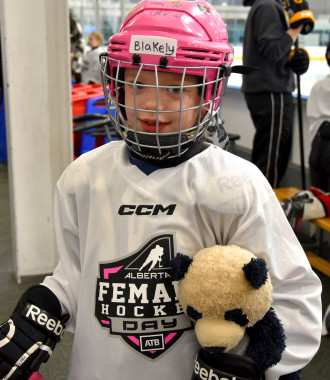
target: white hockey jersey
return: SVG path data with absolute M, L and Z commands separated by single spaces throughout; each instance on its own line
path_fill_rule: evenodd
M 199 349 L 192 325 L 182 312 L 176 296 L 176 284 L 170 278 L 170 260 L 179 252 L 192 256 L 203 248 L 219 244 L 237 244 L 250 250 L 267 261 L 274 289 L 273 306 L 282 322 L 287 336 L 287 348 L 279 364 L 267 372 L 267 379 L 277 379 L 282 374 L 292 372 L 306 365 L 318 349 L 321 331 L 320 281 L 312 271 L 304 252 L 289 225 L 271 187 L 258 169 L 250 163 L 212 145 L 179 166 L 156 170 L 148 175 L 130 162 L 128 151 L 123 142 L 112 142 L 77 158 L 64 172 L 57 184 L 55 199 L 55 226 L 60 261 L 52 276 L 46 278 L 44 282 L 58 297 L 65 312 L 71 315 L 67 328 L 75 334 L 68 379 L 73 380 L 129 380 L 133 379 L 164 380 L 190 380 L 194 358 Z M 243 354 L 247 343 L 246 337 L 233 352 Z

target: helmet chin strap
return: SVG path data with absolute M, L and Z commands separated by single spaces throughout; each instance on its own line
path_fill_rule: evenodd
M 185 135 L 181 135 L 180 140 L 178 135 L 168 135 L 166 136 L 146 134 L 141 133 L 132 131 L 127 131 L 126 141 L 128 142 L 131 149 L 134 152 L 142 159 L 148 159 L 154 161 L 161 161 L 166 160 L 174 156 L 178 156 L 179 150 L 179 145 L 188 141 L 188 137 Z M 189 142 L 182 147 L 181 148 L 180 155 L 184 154 L 188 149 Z
M 203 150 L 203 141 L 199 139 L 195 141 L 192 140 L 186 144 L 181 149 L 180 156 L 178 156 L 178 136 L 158 136 L 159 145 L 157 142 L 157 137 L 155 136 L 145 135 L 139 134 L 138 139 L 140 145 L 149 145 L 145 147 L 140 146 L 139 150 L 137 143 L 132 144 L 127 142 L 133 156 L 138 159 L 160 167 L 173 167 L 189 159 Z M 134 131 L 128 131 L 127 136 L 127 140 L 136 141 Z M 189 140 L 186 135 L 181 135 L 181 142 L 185 142 Z M 159 146 L 161 150 L 159 154 Z

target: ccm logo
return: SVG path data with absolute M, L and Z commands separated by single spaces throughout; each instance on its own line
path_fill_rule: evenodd
M 123 205 L 119 207 L 118 214 L 121 215 L 157 215 L 161 213 L 164 213 L 168 215 L 173 215 L 174 211 L 176 207 L 176 204 L 171 204 L 167 206 L 163 206 L 159 204 L 155 204 L 157 205 Z
M 34 305 L 30 305 L 30 306 L 25 316 L 30 320 L 34 321 L 35 322 L 39 325 L 51 332 L 52 332 L 57 336 L 61 338 L 62 338 L 63 335 L 65 331 L 65 329 L 61 323 L 61 321 L 50 318 L 49 317 L 46 313 L 41 311 L 41 309 Z

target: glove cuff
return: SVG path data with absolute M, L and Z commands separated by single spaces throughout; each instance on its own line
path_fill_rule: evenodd
M 303 30 L 302 28 L 301 34 L 306 34 L 310 33 L 313 29 L 314 28 L 315 20 L 312 11 L 311 11 L 307 9 L 303 9 L 303 10 L 297 12 L 292 15 L 289 20 L 291 28 L 297 28 L 301 25 L 303 25 Z

